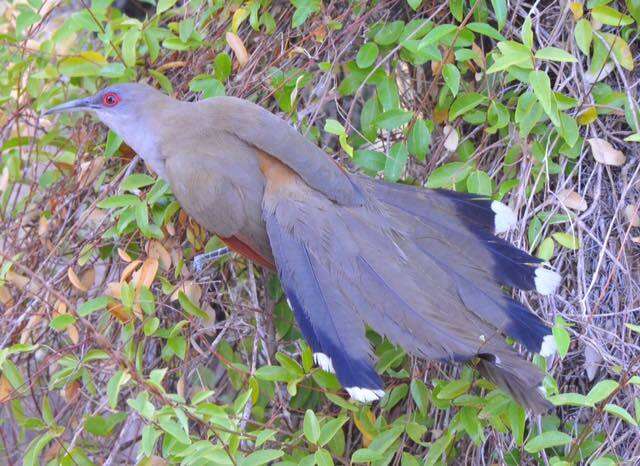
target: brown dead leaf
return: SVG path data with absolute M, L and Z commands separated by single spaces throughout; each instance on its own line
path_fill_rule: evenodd
M 170 268 L 172 263 L 170 254 L 167 250 L 160 242 L 155 240 L 150 240 L 147 244 L 146 250 L 149 257 L 154 258 L 158 260 L 161 268 L 166 271 Z
M 200 286 L 193 281 L 189 280 L 183 283 L 179 286 L 174 291 L 171 296 L 171 301 L 175 301 L 178 300 L 178 296 L 180 291 L 184 292 L 190 300 L 194 303 L 198 305 L 202 294 L 202 290 Z
M 606 140 L 599 138 L 590 138 L 588 141 L 591 147 L 593 156 L 597 162 L 607 165 L 614 166 L 622 166 L 626 161 L 626 157 L 622 152 L 616 149 Z
M 73 403 L 77 398 L 79 394 L 80 388 L 80 384 L 76 379 L 65 386 L 63 394 L 65 400 L 69 403 Z
M 624 211 L 626 220 L 630 223 L 632 227 L 640 227 L 640 216 L 638 210 L 640 206 L 632 205 L 626 205 Z
M 142 262 L 141 260 L 135 260 L 130 263 L 123 271 L 120 277 L 120 282 L 124 282 L 132 275 L 134 271 Z
M 150 289 L 158 270 L 159 263 L 157 259 L 149 257 L 144 261 L 142 266 L 134 275 L 132 281 L 135 284 L 136 290 L 139 290 L 143 285 Z
M 83 162 L 80 167 L 80 172 L 78 176 L 78 189 L 83 189 L 91 184 L 98 177 L 102 170 L 104 166 L 105 160 L 103 157 L 97 157 L 87 162 Z
M 226 40 L 231 49 L 232 49 L 241 68 L 249 61 L 249 55 L 243 42 L 241 38 L 232 32 L 228 31 L 226 34 Z
M 585 211 L 588 207 L 587 203 L 583 197 L 575 191 L 568 189 L 564 189 L 557 194 L 559 202 L 569 209 L 580 211 Z
M 454 152 L 457 148 L 459 141 L 459 137 L 457 131 L 451 125 L 446 125 L 443 130 L 443 133 L 445 137 L 444 148 L 450 152 Z
M 95 269 L 92 267 L 83 272 L 80 277 L 80 280 L 83 286 L 88 290 L 92 288 L 94 284 L 95 280 L 95 274 L 96 276 Z
M 110 303 L 106 306 L 109 313 L 118 320 L 123 323 L 128 323 L 131 319 L 131 314 L 126 310 L 122 304 L 118 303 Z
M 105 294 L 108 296 L 110 296 L 116 299 L 120 299 L 123 282 L 109 282 L 106 287 Z
M 25 288 L 29 282 L 28 278 L 22 275 L 16 273 L 10 270 L 11 271 L 7 272 L 5 278 L 7 282 L 15 286 L 21 290 Z
M 11 394 L 13 390 L 8 380 L 4 375 L 0 375 L 0 404 L 3 404 L 11 399 Z
M 123 249 L 122 248 L 118 248 L 117 250 L 118 254 L 122 260 L 128 263 L 132 261 L 132 259 L 128 253 Z
M 3 286 L 0 286 L 0 305 L 4 306 L 4 307 L 8 308 L 13 306 L 13 300 L 12 296 L 7 287 Z
M 76 273 L 71 267 L 69 267 L 67 272 L 68 278 L 71 283 L 74 287 L 80 291 L 85 292 L 89 289 L 85 287 L 81 280 Z
M 66 332 L 73 344 L 78 344 L 79 340 L 79 333 L 75 325 L 72 324 L 67 327 Z

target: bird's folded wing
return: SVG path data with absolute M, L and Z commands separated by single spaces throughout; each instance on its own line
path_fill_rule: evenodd
M 283 163 L 299 175 L 308 185 L 321 192 L 331 200 L 343 205 L 358 205 L 363 203 L 363 197 L 359 189 L 345 172 L 323 151 L 283 120 L 263 108 L 248 101 L 231 97 L 218 97 L 206 100 L 200 103 L 221 116 L 216 120 L 216 125 L 248 144 L 260 149 Z

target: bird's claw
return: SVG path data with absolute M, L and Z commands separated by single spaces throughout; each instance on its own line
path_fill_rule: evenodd
M 197 255 L 193 258 L 192 263 L 193 270 L 196 276 L 200 276 L 206 269 L 210 263 L 214 262 L 230 252 L 229 248 L 225 247 L 209 252 Z

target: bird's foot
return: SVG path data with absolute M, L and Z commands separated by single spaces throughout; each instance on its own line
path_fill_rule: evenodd
M 202 275 L 205 270 L 211 263 L 216 261 L 230 252 L 229 247 L 224 247 L 210 252 L 197 255 L 193 258 L 192 263 L 193 270 L 196 276 Z

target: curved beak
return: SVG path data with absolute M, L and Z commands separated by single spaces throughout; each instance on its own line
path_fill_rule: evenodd
M 81 111 L 94 110 L 100 107 L 94 103 L 93 97 L 88 97 L 74 100 L 55 106 L 47 110 L 43 114 L 43 116 L 57 113 L 66 112 Z

